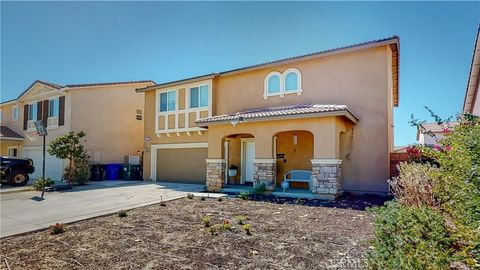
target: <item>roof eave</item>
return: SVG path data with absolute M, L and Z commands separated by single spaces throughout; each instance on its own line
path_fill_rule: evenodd
M 211 79 L 217 76 L 217 74 L 207 74 L 209 75 L 204 75 L 184 80 L 180 80 L 172 82 L 163 83 L 161 84 L 157 84 L 150 86 L 141 88 L 137 88 L 135 91 L 138 93 L 150 91 L 164 88 L 177 86 L 200 81 L 207 80 Z
M 11 140 L 20 141 L 24 141 L 24 138 L 7 137 L 6 137 L 0 137 L 0 140 Z
M 464 113 L 473 113 L 473 106 L 475 101 L 478 94 L 478 90 L 480 81 L 480 47 L 479 49 L 480 43 L 480 24 L 477 32 L 477 36 L 475 42 L 470 69 L 467 85 L 466 91 L 464 99 L 463 110 Z M 477 68 L 474 67 L 477 66 Z
M 278 116 L 257 117 L 257 118 L 246 119 L 240 123 L 259 122 L 271 121 L 282 120 L 300 119 L 309 118 L 324 117 L 335 116 L 342 116 L 346 118 L 352 122 L 352 123 L 356 124 L 359 120 L 355 115 L 348 110 L 342 111 L 323 112 L 313 113 L 309 113 L 292 115 Z M 206 127 L 214 125 L 221 125 L 230 124 L 232 120 L 222 120 L 220 121 L 204 122 L 196 123 L 198 127 Z
M 199 76 L 197 77 L 184 79 L 163 83 L 148 87 L 136 89 L 137 92 L 144 92 L 159 89 L 181 85 L 222 76 L 227 76 L 271 67 L 281 65 L 323 57 L 343 53 L 381 46 L 395 45 L 397 48 L 397 58 L 399 53 L 399 36 L 394 36 L 389 38 L 342 47 L 309 54 L 293 57 L 278 60 L 246 67 L 224 71 L 217 74 L 213 73 Z M 395 106 L 398 106 L 398 92 L 397 94 Z M 396 74 L 398 75 L 398 70 Z

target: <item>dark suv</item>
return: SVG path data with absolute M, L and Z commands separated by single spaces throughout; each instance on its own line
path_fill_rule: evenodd
M 13 186 L 22 186 L 27 184 L 29 180 L 28 174 L 33 173 L 35 169 L 33 165 L 33 161 L 30 159 L 25 159 L 10 157 L 0 157 L 0 177 L 2 184 L 7 183 Z

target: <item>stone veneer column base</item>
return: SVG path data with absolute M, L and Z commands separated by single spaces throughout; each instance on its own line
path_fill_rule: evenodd
M 338 159 L 312 159 L 312 181 L 310 187 L 311 191 L 319 198 L 326 199 L 334 199 L 341 194 L 341 186 L 340 182 L 341 178 L 341 166 L 342 160 Z
M 223 186 L 223 185 L 225 174 L 226 161 L 223 159 L 206 159 L 207 170 L 206 171 L 206 182 L 207 190 L 210 191 L 219 191 Z
M 275 190 L 276 178 L 276 159 L 254 159 L 254 188 L 263 184 L 265 185 L 266 190 L 271 191 Z

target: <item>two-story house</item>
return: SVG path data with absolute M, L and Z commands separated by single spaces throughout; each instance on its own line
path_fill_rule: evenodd
M 303 185 L 318 197 L 332 198 L 344 191 L 360 193 L 387 193 L 389 173 L 389 156 L 393 150 L 393 107 L 398 106 L 399 42 L 398 36 L 380 40 L 279 60 L 263 64 L 139 88 L 137 92 L 145 94 L 145 137 L 144 178 L 156 181 L 170 181 L 204 183 L 211 190 L 218 190 L 229 185 L 263 185 L 271 191 L 280 185 L 286 172 L 293 170 L 308 170 L 313 174 L 308 184 L 297 183 L 299 187 Z M 227 173 L 232 165 L 238 166 L 237 175 Z
M 476 34 L 475 44 L 474 46 L 472 60 L 470 68 L 464 101 L 463 108 L 463 112 L 472 114 L 480 116 L 480 96 L 479 92 L 480 86 L 480 25 Z
M 47 144 L 56 137 L 72 131 L 84 131 L 86 135 L 84 143 L 91 157 L 92 162 L 101 163 L 123 163 L 125 155 L 141 155 L 143 148 L 143 121 L 144 97 L 135 93 L 134 89 L 154 85 L 153 81 L 139 81 L 87 84 L 60 85 L 36 80 L 14 100 L 0 104 L 1 126 L 1 155 L 25 157 L 31 158 L 34 162 L 36 169 L 31 178 L 41 177 L 42 151 L 42 138 L 37 135 L 35 127 L 35 121 L 41 120 L 47 128 L 48 134 L 46 138 Z M 66 162 L 46 154 L 46 176 L 56 180 L 61 179 L 63 170 Z

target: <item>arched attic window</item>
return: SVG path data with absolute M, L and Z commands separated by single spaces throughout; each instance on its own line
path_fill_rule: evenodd
M 265 77 L 264 96 L 265 97 L 273 95 L 279 95 L 282 90 L 282 77 L 281 73 L 277 72 L 271 72 Z
M 285 90 L 284 88 L 285 93 L 289 93 L 294 92 L 300 93 L 302 92 L 301 83 L 301 73 L 296 69 L 292 68 L 287 70 L 283 73 L 284 75 L 284 82 Z

